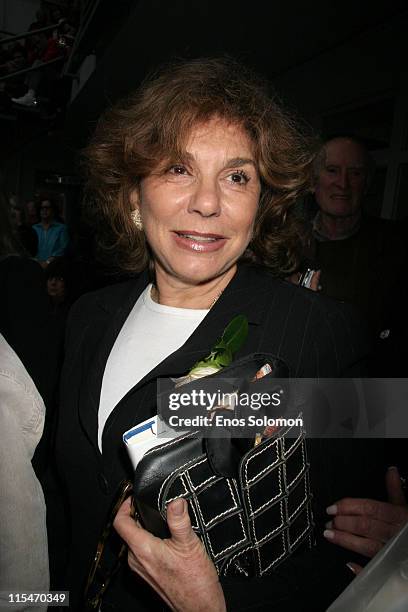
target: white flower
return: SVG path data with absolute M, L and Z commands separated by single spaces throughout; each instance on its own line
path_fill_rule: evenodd
M 216 364 L 207 364 L 205 365 L 198 365 L 191 370 L 188 374 L 179 378 L 175 379 L 175 386 L 176 388 L 203 377 L 209 376 L 221 370 L 223 368 Z

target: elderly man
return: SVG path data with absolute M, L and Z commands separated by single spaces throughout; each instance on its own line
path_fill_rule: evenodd
M 335 298 L 350 302 L 359 310 L 371 329 L 375 337 L 387 336 L 386 319 L 388 296 L 395 288 L 400 278 L 405 255 L 404 246 L 393 230 L 392 222 L 367 216 L 362 210 L 365 197 L 375 165 L 368 152 L 362 143 L 351 137 L 337 137 L 326 141 L 316 159 L 314 196 L 319 209 L 312 224 L 314 258 L 321 273 L 320 281 L 323 293 Z
M 320 151 L 316 161 L 316 178 L 315 195 L 320 211 L 315 219 L 314 228 L 316 235 L 324 240 L 336 240 L 343 239 L 352 235 L 356 232 L 360 224 L 362 203 L 369 183 L 369 179 L 373 169 L 373 163 L 368 153 L 362 144 L 353 139 L 341 137 L 327 141 Z

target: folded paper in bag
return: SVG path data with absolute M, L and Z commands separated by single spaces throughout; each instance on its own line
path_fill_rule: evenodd
M 157 415 L 140 423 L 124 433 L 123 436 L 123 441 L 127 449 L 134 470 L 135 469 L 146 452 L 151 449 L 168 441 L 170 439 L 157 436 Z

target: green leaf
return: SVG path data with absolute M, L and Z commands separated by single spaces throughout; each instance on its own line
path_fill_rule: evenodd
M 217 342 L 214 346 L 213 350 L 215 351 L 220 349 L 224 349 L 228 348 L 228 346 L 226 342 L 221 338 Z
M 221 367 L 225 367 L 231 364 L 233 355 L 231 351 L 227 348 L 219 353 L 216 358 L 215 361 L 216 364 Z
M 248 333 L 248 322 L 246 317 L 242 315 L 238 315 L 231 321 L 225 329 L 221 337 L 217 342 L 207 357 L 195 363 L 190 373 L 195 369 L 213 365 L 220 369 L 232 364 L 233 354 L 241 348 L 247 337 Z
M 247 318 L 243 315 L 238 315 L 232 319 L 224 331 L 220 343 L 223 346 L 227 345 L 228 348 L 233 354 L 239 350 L 246 340 L 248 335 L 248 323 Z

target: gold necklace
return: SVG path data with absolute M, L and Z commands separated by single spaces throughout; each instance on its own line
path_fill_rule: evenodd
M 151 294 L 152 300 L 160 305 L 159 294 L 158 290 L 156 286 L 152 284 Z M 217 293 L 215 297 L 210 304 L 207 309 L 210 310 L 215 304 L 223 293 L 224 289 L 222 289 Z
M 218 300 L 222 294 L 224 290 L 225 289 L 223 289 L 219 291 L 211 303 L 209 307 L 210 310 L 215 304 Z

